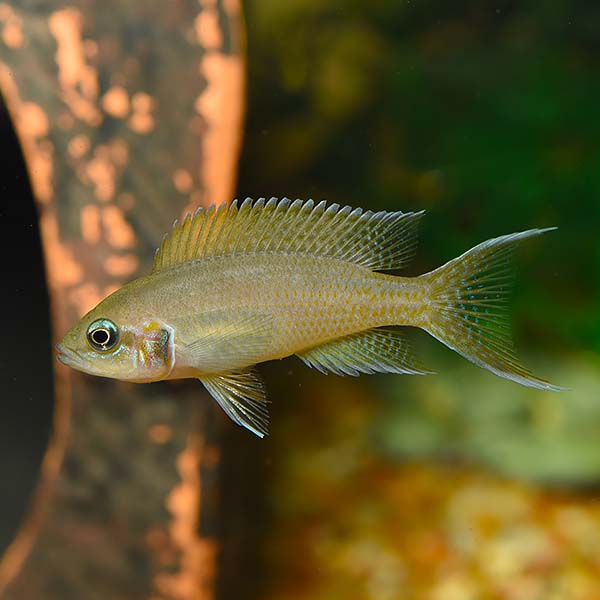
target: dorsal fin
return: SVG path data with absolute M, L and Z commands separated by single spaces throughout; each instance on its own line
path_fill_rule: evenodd
M 423 212 L 409 213 L 380 211 L 376 212 L 319 202 L 272 198 L 267 203 L 264 198 L 254 201 L 248 198 L 238 207 L 237 200 L 228 205 L 198 209 L 193 216 L 188 215 L 182 223 L 176 222 L 156 252 L 153 273 L 184 262 L 215 256 L 275 253 L 321 256 L 340 259 L 376 270 L 388 270 L 402 268 L 413 256 L 416 248 L 417 226 Z

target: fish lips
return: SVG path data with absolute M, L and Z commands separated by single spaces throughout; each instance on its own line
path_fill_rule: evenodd
M 115 378 L 100 365 L 96 364 L 83 354 L 68 347 L 62 342 L 56 345 L 57 356 L 58 361 L 63 364 L 78 371 L 88 374 L 102 377 Z
M 56 344 L 56 349 L 58 353 L 57 358 L 61 363 L 67 366 L 76 368 L 81 365 L 82 361 L 78 354 L 74 351 L 66 347 L 63 343 Z

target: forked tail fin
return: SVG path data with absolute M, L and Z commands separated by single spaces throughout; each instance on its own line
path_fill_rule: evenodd
M 563 389 L 535 376 L 520 363 L 514 351 L 507 308 L 507 302 L 513 278 L 510 266 L 511 253 L 519 241 L 556 229 L 535 229 L 503 236 L 486 241 L 434 271 L 422 276 L 430 291 L 430 311 L 425 328 L 428 332 L 446 345 L 477 365 L 483 367 L 500 376 L 514 381 L 523 385 L 546 390 L 559 391 Z

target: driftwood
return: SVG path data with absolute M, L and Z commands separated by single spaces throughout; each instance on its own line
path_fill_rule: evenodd
M 20 140 L 38 206 L 52 308 L 55 339 L 107 293 L 150 268 L 154 248 L 175 218 L 203 203 L 226 201 L 231 195 L 240 138 L 243 86 L 242 27 L 239 0 L 72 0 L 16 0 L 0 4 L 0 86 Z M 215 429 L 220 420 L 199 384 L 141 386 L 82 376 L 56 365 L 54 434 L 44 462 L 32 513 L 0 564 L 0 597 L 13 600 L 199 599 L 213 598 L 218 548 L 216 499 L 220 450 Z

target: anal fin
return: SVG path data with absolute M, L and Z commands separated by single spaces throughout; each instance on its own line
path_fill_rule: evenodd
M 201 376 L 200 380 L 211 395 L 219 404 L 225 412 L 235 423 L 248 429 L 261 438 L 267 435 L 269 419 L 264 385 L 258 373 L 253 369 L 246 369 L 225 374 Z
M 362 373 L 370 374 L 375 373 L 419 374 L 423 375 L 432 373 L 419 365 L 412 354 L 409 343 L 398 331 L 382 329 L 372 329 L 334 340 L 298 354 L 298 355 L 308 366 L 313 367 L 324 373 L 334 373 L 340 375 L 348 375 L 357 376 Z

